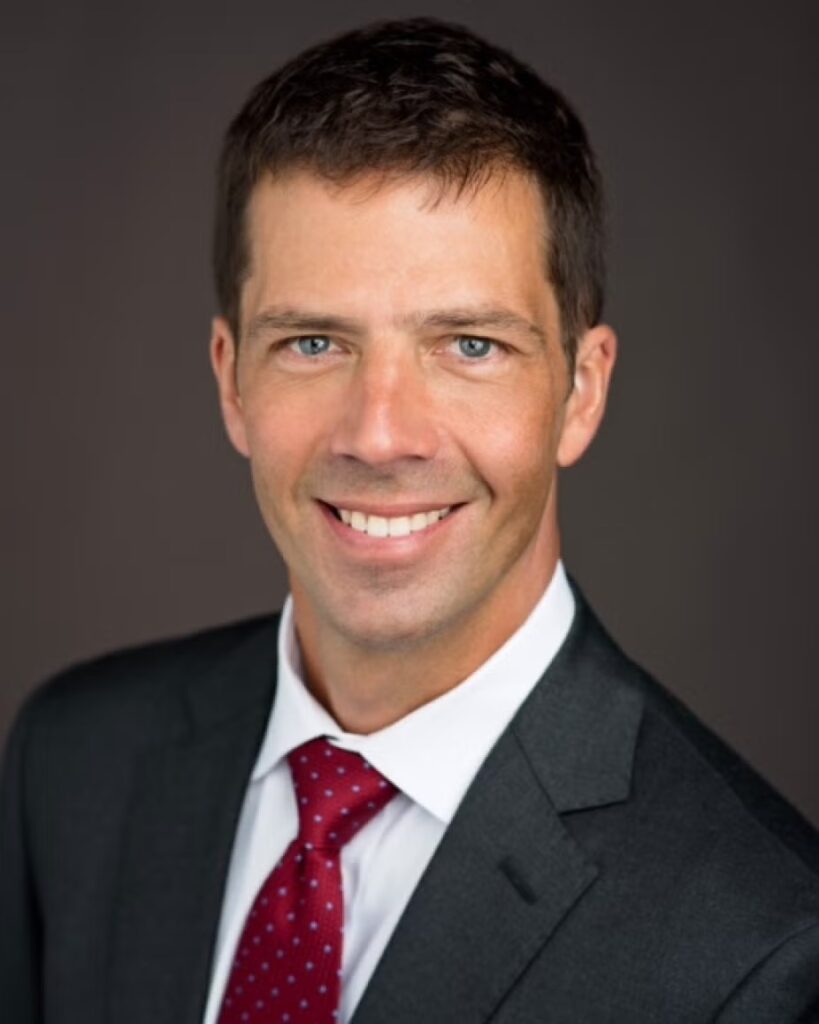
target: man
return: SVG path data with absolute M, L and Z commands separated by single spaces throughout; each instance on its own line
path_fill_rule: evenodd
M 616 352 L 615 334 L 602 323 L 601 198 L 595 163 L 581 125 L 565 101 L 519 62 L 461 29 L 418 18 L 357 31 L 304 53 L 258 86 L 228 132 L 220 168 L 215 249 L 220 312 L 213 325 L 211 353 L 227 434 L 250 465 L 261 513 L 289 569 L 291 593 L 282 614 L 114 655 L 65 673 L 29 700 L 11 736 L 4 775 L 0 877 L 0 1004 L 13 1024 L 308 1022 L 629 1022 L 761 1024 L 819 1020 L 819 847 L 811 827 L 609 640 L 560 563 L 556 471 L 579 459 L 601 423 Z

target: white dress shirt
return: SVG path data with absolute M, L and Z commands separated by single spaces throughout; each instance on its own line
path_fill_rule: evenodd
M 347 734 L 311 694 L 302 679 L 290 597 L 284 604 L 278 639 L 278 682 L 267 730 L 250 778 L 234 844 L 217 939 L 214 966 L 204 1024 L 216 1024 L 233 957 L 247 914 L 262 884 L 298 831 L 298 816 L 286 754 L 303 743 L 322 735 L 341 748 L 358 752 L 399 789 L 399 794 L 341 850 L 344 903 L 344 932 L 340 1023 L 348 1023 L 401 915 L 460 802 L 486 756 L 547 667 L 568 633 L 574 614 L 574 599 L 561 562 L 557 564 L 552 580 L 525 622 L 485 663 L 459 685 L 383 729 L 368 735 Z

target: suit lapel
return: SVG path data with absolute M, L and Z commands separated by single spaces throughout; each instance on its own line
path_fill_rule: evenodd
M 508 732 L 493 753 L 492 762 L 474 783 L 451 824 L 407 908 L 353 1019 L 353 1024 L 403 1024 L 483 1021 L 593 879 L 597 871 L 567 834 L 539 786 L 514 737 Z
M 186 717 L 193 726 L 179 742 L 160 747 L 146 755 L 136 778 L 127 834 L 122 853 L 111 950 L 109 1018 L 119 1024 L 199 1024 L 204 1012 L 214 943 L 234 835 L 247 784 L 269 714 L 275 679 L 276 623 L 270 622 L 202 678 L 190 682 Z
M 563 648 L 490 754 L 467 793 L 409 903 L 357 1009 L 351 1024 L 438 1024 L 476 1024 L 486 1021 L 517 979 L 594 882 L 600 870 L 571 836 L 560 817 L 565 812 L 608 805 L 628 798 L 632 760 L 642 706 L 639 695 L 618 683 L 620 656 L 578 594 L 575 621 Z

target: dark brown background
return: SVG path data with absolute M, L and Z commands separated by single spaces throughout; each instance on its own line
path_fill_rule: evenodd
M 567 563 L 619 640 L 818 823 L 816 628 L 817 516 L 815 384 L 819 376 L 816 330 L 818 279 L 817 10 L 816 3 L 440 2 L 428 7 L 390 2 L 215 3 L 62 4 L 54 0 L 4 13 L 2 66 L 3 442 L 5 566 L 0 734 L 28 689 L 65 663 L 110 648 L 219 622 L 278 605 L 284 578 L 253 504 L 245 467 L 223 441 L 206 356 L 212 297 L 208 267 L 212 170 L 220 133 L 252 84 L 304 44 L 379 16 L 433 13 L 467 23 L 529 61 L 573 99 L 590 128 L 608 181 L 612 213 L 610 317 L 623 343 L 608 423 L 589 457 L 562 481 Z

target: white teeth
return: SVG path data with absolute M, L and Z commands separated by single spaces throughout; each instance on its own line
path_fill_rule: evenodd
M 378 516 L 368 516 L 367 521 L 367 527 L 366 531 L 370 536 L 379 537 L 385 537 L 389 535 L 389 524 L 386 518 Z
M 389 534 L 391 537 L 408 536 L 411 531 L 409 517 L 398 517 L 389 520 Z
M 368 515 L 363 512 L 339 508 L 337 510 L 342 521 L 356 531 L 380 538 L 391 537 L 402 537 L 423 530 L 442 519 L 451 511 L 451 506 L 429 512 L 391 518 L 374 515 Z

